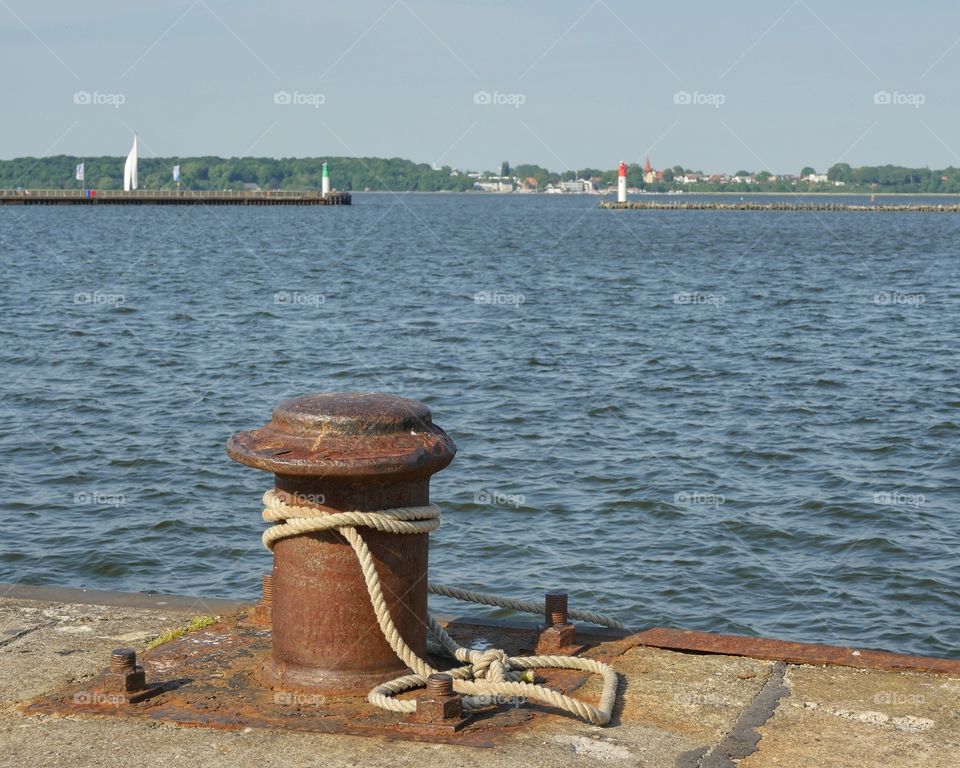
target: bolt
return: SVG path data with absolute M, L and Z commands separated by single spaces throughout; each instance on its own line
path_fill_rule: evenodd
M 122 695 L 127 703 L 155 694 L 151 691 L 147 692 L 145 673 L 143 667 L 136 664 L 136 652 L 130 648 L 118 648 L 111 652 L 109 669 L 103 675 L 103 691 Z
M 110 661 L 110 671 L 121 673 L 135 670 L 136 666 L 136 654 L 134 650 L 129 648 L 120 648 L 112 651 Z
M 268 605 L 272 603 L 272 597 L 273 585 L 272 580 L 273 576 L 271 571 L 270 573 L 265 573 L 262 578 L 262 599 L 263 603 Z
M 434 729 L 453 733 L 463 727 L 470 718 L 464 715 L 461 696 L 453 690 L 453 677 L 446 673 L 435 673 L 428 676 L 426 682 L 426 690 L 416 698 L 416 711 L 408 722 L 428 729 Z
M 562 626 L 568 623 L 568 593 L 564 591 L 552 591 L 545 594 L 545 605 L 544 609 L 545 621 L 545 626 Z
M 453 694 L 453 679 L 451 675 L 444 673 L 436 673 L 428 675 L 426 683 L 426 689 L 429 694 L 433 696 L 449 696 Z
M 262 627 L 272 626 L 272 615 L 273 571 L 262 574 L 262 597 L 255 605 L 251 615 L 254 625 Z

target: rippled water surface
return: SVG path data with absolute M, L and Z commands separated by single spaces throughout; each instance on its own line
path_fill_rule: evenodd
M 960 496 L 958 215 L 600 211 L 588 197 L 356 195 L 351 208 L 38 208 L 1 210 L 0 435 L 5 485 L 0 581 L 252 598 L 270 558 L 260 544 L 259 498 L 271 478 L 227 459 L 223 447 L 231 433 L 267 422 L 273 404 L 290 395 L 335 390 L 382 390 L 423 400 L 459 446 L 458 458 L 433 481 L 433 498 L 445 508 L 444 525 L 432 536 L 431 571 L 435 580 L 526 597 L 564 586 L 575 604 L 619 615 L 634 626 L 660 624 L 959 657 L 958 503 Z

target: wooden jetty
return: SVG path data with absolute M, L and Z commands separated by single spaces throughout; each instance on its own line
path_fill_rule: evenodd
M 619 210 L 626 209 L 634 210 L 721 211 L 786 211 L 829 212 L 867 212 L 956 213 L 960 212 L 960 204 L 911 203 L 897 204 L 857 204 L 830 202 L 790 202 L 784 201 L 770 202 L 748 201 L 727 202 L 713 201 L 633 201 L 623 202 L 603 201 L 598 206 L 603 209 Z
M 119 191 L 121 190 L 22 190 L 0 190 L 0 204 L 11 205 L 332 205 L 351 205 L 351 195 L 347 192 L 332 192 L 325 195 L 318 191 L 306 190 L 232 191 L 154 190 Z

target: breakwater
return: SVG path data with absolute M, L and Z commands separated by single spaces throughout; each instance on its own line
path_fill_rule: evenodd
M 629 201 L 625 202 L 603 201 L 598 206 L 603 209 L 619 210 L 623 209 L 640 210 L 647 210 L 768 211 L 849 212 L 960 213 L 960 204 L 907 203 L 903 204 L 856 204 L 831 202 L 815 203 L 778 201 L 774 202 L 762 202 L 740 201 L 736 202 L 700 201 L 667 202 L 659 201 Z
M 350 205 L 352 200 L 349 192 L 332 192 L 325 195 L 316 190 L 238 191 L 145 190 L 126 191 L 114 190 L 22 190 L 0 190 L 0 204 L 13 205 L 255 205 Z

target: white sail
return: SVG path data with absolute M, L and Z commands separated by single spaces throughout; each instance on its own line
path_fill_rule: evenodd
M 135 133 L 132 148 L 127 157 L 124 169 L 124 191 L 136 190 L 138 185 L 137 178 L 138 154 L 138 143 L 137 136 Z

